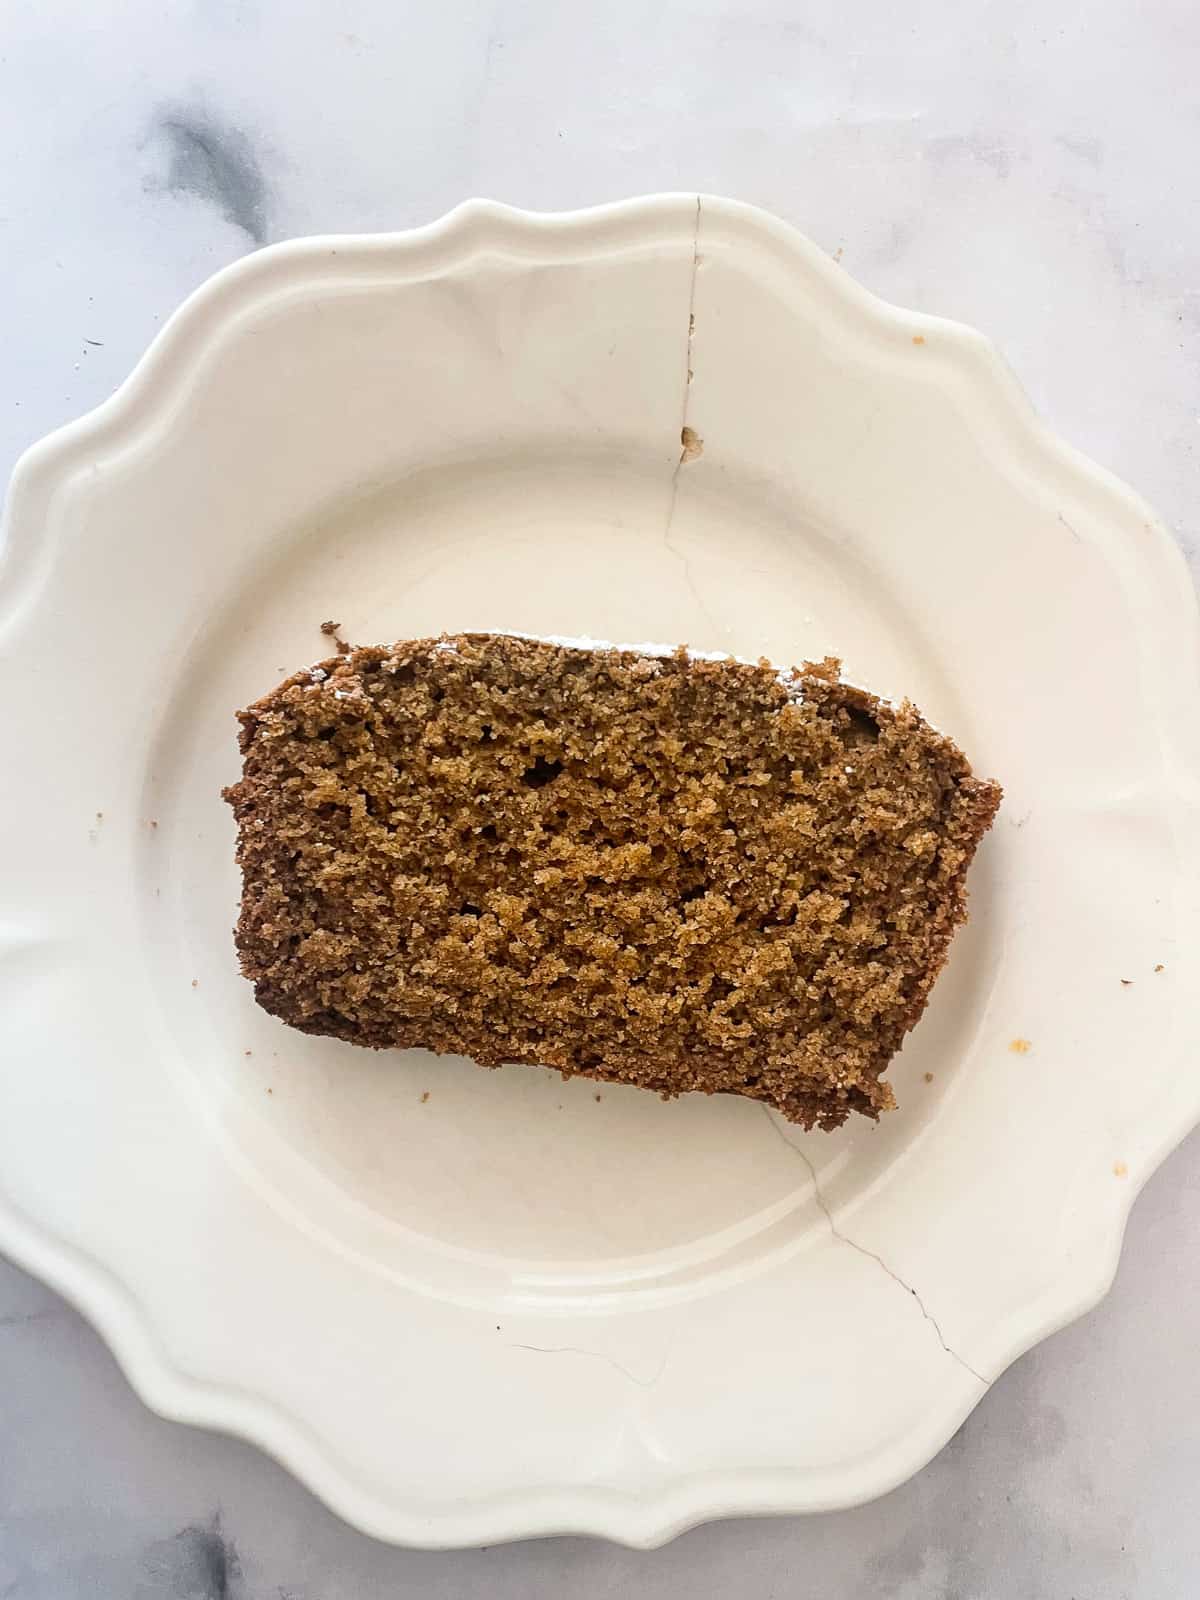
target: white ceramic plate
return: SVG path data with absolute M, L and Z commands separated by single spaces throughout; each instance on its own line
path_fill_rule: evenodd
M 1140 500 L 1045 433 L 992 348 L 968 329 L 886 307 L 787 227 L 737 204 L 682 195 L 545 218 L 475 203 L 405 236 L 298 241 L 244 259 L 191 297 L 112 401 L 29 452 L 11 484 L 0 586 L 0 701 L 6 768 L 0 803 L 0 1246 L 87 1312 L 152 1407 L 256 1440 L 360 1527 L 392 1540 L 451 1545 L 572 1529 L 648 1545 L 715 1514 L 835 1508 L 880 1493 L 924 1464 L 1013 1357 L 1103 1294 L 1136 1188 L 1200 1115 L 1196 1044 L 1200 696 L 1195 602 L 1179 551 Z M 672 639 L 790 662 L 835 651 L 854 680 L 917 700 L 1008 793 L 972 874 L 973 919 L 892 1077 L 902 1108 L 882 1122 L 809 1137 L 736 1098 L 675 1102 L 515 1067 L 495 1074 L 416 1052 L 386 1056 L 296 1035 L 257 1010 L 233 959 L 233 826 L 218 791 L 238 770 L 232 711 L 328 648 L 316 625 L 332 616 L 356 642 L 494 625 L 540 633 Z M 683 426 L 703 438 L 703 452 L 680 465 Z

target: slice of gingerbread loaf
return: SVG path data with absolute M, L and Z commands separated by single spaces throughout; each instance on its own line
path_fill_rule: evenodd
M 694 654 L 475 633 L 356 649 L 295 674 L 240 714 L 243 778 L 225 792 L 236 816 L 243 894 L 236 935 L 242 968 L 263 1007 L 293 1027 L 377 1048 L 416 1046 L 467 1055 L 485 1067 L 520 1061 L 675 1095 L 691 1090 L 751 1096 L 804 1126 L 838 1127 L 852 1110 L 874 1116 L 894 1103 L 882 1073 L 923 1010 L 965 908 L 966 869 L 1001 800 L 997 784 L 976 778 L 961 751 L 906 702 L 897 707 L 841 682 L 835 660 L 790 670 Z

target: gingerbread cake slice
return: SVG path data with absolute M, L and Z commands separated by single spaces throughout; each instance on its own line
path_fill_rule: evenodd
M 235 942 L 261 1006 L 295 1028 L 377 1048 L 417 1046 L 467 1055 L 485 1067 L 521 1061 L 675 1096 L 689 1090 L 748 1095 L 807 1127 L 836 1128 L 853 1110 L 874 1117 L 895 1102 L 882 1073 L 923 1010 L 965 907 L 966 869 L 1001 800 L 998 785 L 975 777 L 961 751 L 907 703 L 895 706 L 840 681 L 836 660 L 789 669 L 692 654 L 473 633 L 353 650 L 295 674 L 240 714 L 243 778 L 225 792 L 236 818 L 243 893 Z

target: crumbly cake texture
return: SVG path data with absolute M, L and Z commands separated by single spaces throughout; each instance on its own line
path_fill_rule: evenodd
M 244 890 L 235 940 L 262 1007 L 296 1028 L 378 1048 L 413 1046 L 464 1054 L 486 1067 L 519 1061 L 674 1095 L 693 1090 L 748 1095 L 804 1126 L 838 1127 L 852 1110 L 874 1117 L 895 1102 L 881 1074 L 922 1012 L 965 906 L 966 869 L 1001 800 L 998 785 L 975 778 L 961 751 L 907 703 L 895 707 L 841 681 L 834 659 L 782 672 L 768 664 L 567 645 L 478 632 L 355 650 L 295 674 L 239 715 L 244 777 L 224 793 L 235 813 Z

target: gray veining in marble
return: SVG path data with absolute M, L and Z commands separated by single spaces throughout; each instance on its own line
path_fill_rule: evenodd
M 470 193 L 551 210 L 660 189 L 705 189 L 750 199 L 793 221 L 886 298 L 972 322 L 995 338 L 1054 427 L 1145 492 L 1196 559 L 1200 549 L 1200 193 L 1195 178 L 1200 12 L 1179 0 L 910 0 L 665 0 L 657 7 L 621 0 L 588 9 L 541 0 L 469 0 L 436 8 L 406 0 L 47 1 L 0 15 L 0 477 L 27 443 L 107 396 L 179 300 L 218 267 L 264 241 L 302 233 L 402 227 L 431 219 Z M 1200 1578 L 1200 1146 L 1195 1137 L 1163 1168 L 1136 1206 L 1117 1284 L 1102 1307 L 1016 1364 L 924 1473 L 879 1503 L 830 1517 L 711 1525 L 649 1555 L 574 1539 L 440 1555 L 391 1550 L 350 1531 L 255 1449 L 157 1420 L 134 1399 L 109 1354 L 76 1315 L 14 1268 L 0 1264 L 0 1600 L 540 1600 L 615 1596 L 932 1600 L 1193 1600 Z
M 266 209 L 266 185 L 253 149 L 246 137 L 234 128 L 224 126 L 195 107 L 179 107 L 160 112 L 153 121 L 147 143 L 159 142 L 165 147 L 166 171 L 161 180 L 147 179 L 148 188 L 179 198 L 193 198 L 212 206 L 227 222 L 242 230 L 252 247 L 269 243 Z

